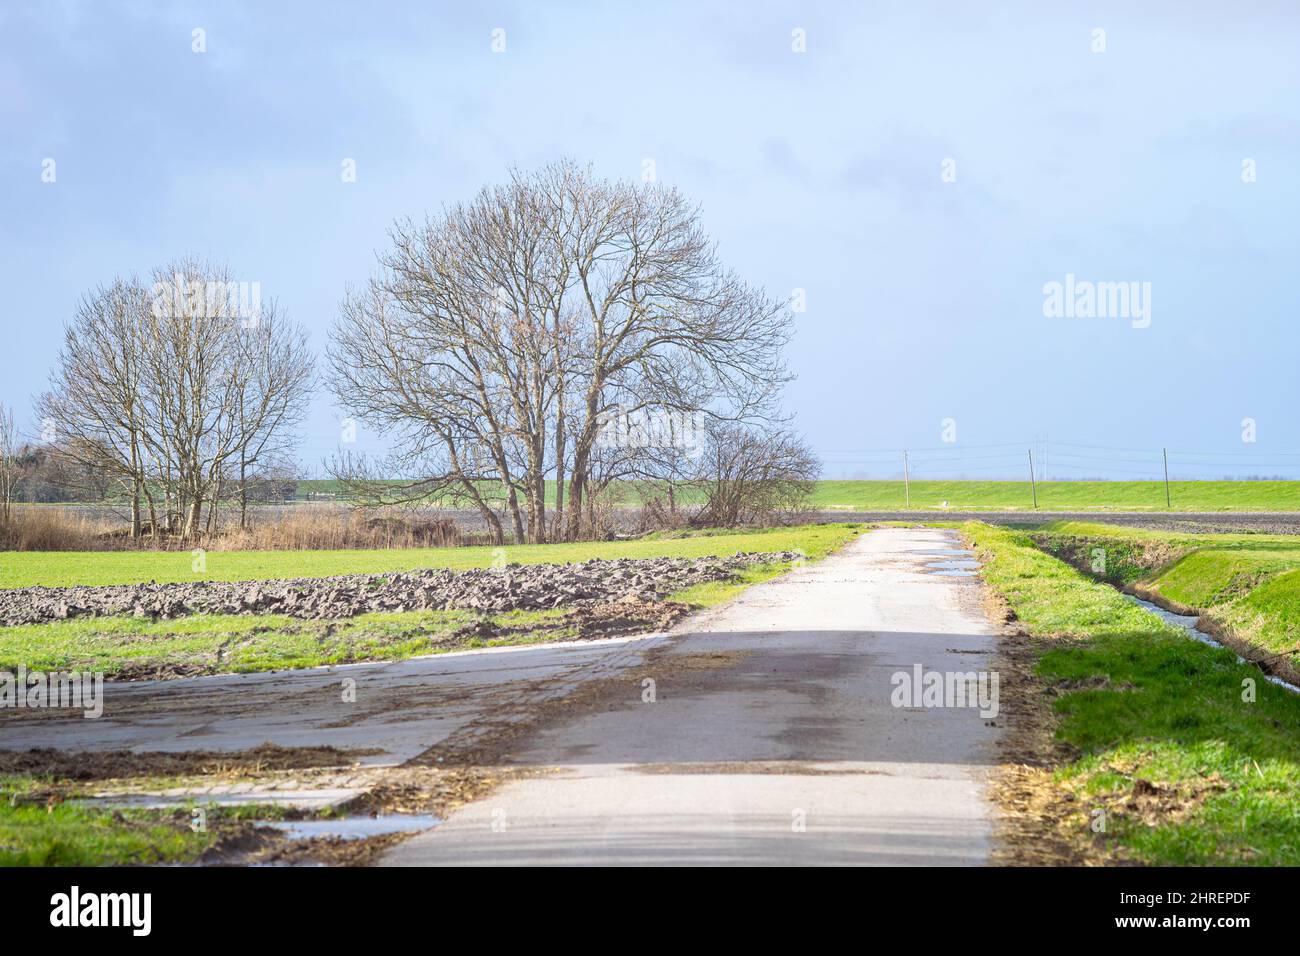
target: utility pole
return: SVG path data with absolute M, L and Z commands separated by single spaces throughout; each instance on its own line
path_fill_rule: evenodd
M 1166 495 L 1167 509 L 1171 511 L 1171 500 L 1168 471 L 1167 447 L 1162 452 L 1164 464 L 1164 479 Z
M 1029 470 L 1031 485 L 1031 492 L 1033 496 L 1033 506 L 1035 510 L 1037 509 L 1036 488 L 1034 473 L 1033 453 L 1031 448 L 1028 452 L 1029 460 Z
M 904 478 L 905 484 L 905 507 L 910 508 L 910 486 L 908 464 L 908 455 L 905 449 L 903 455 Z

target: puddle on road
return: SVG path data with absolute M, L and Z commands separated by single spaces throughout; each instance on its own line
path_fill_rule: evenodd
M 326 837 L 348 840 L 400 833 L 413 833 L 433 828 L 441 823 L 441 819 L 431 815 L 388 814 L 375 817 L 346 817 L 335 819 L 317 819 L 311 820 L 262 822 L 257 825 L 277 830 L 292 840 Z
M 952 547 L 942 547 L 910 549 L 908 553 L 927 556 L 937 559 L 924 562 L 925 573 L 938 576 L 967 578 L 977 576 L 980 565 L 974 556 L 974 551 L 960 546 L 960 539 L 954 533 L 951 537 Z
M 934 561 L 925 563 L 927 568 L 938 570 L 977 570 L 980 564 L 972 558 L 970 559 L 958 559 Z
M 936 552 L 953 556 L 946 560 L 928 561 L 925 566 L 928 573 L 939 576 L 960 577 L 972 577 L 977 575 L 980 567 L 979 561 L 975 560 L 971 551 L 958 549 L 932 549 Z
M 1172 612 L 1152 602 L 1139 598 L 1132 594 L 1122 593 L 1123 597 L 1133 603 L 1138 605 L 1166 622 L 1181 628 L 1191 637 L 1199 642 L 1215 648 L 1224 648 L 1223 644 L 1198 629 L 1199 616 Z M 1277 677 L 1261 671 L 1265 679 L 1294 693 L 1300 694 L 1300 688 Z M 1239 663 L 1250 663 L 1238 654 L 1237 659 Z

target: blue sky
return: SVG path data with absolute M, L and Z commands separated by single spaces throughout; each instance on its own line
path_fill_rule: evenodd
M 1156 477 L 1159 448 L 1173 449 L 1175 477 L 1300 473 L 1300 282 L 1300 11 L 1294 3 L 993 4 L 860 3 L 452 4 L 430 3 L 14 3 L 0 9 L 0 276 L 4 284 L 0 395 L 25 422 L 80 294 L 97 283 L 192 253 L 225 262 L 312 330 L 320 349 L 346 284 L 365 281 L 393 218 L 434 211 L 519 167 L 570 156 L 611 177 L 640 178 L 644 161 L 697 202 L 726 262 L 777 297 L 806 289 L 807 311 L 798 314 L 786 406 L 834 478 L 894 474 L 898 449 L 915 451 L 915 476 L 1017 477 L 1027 442 L 1050 435 L 1053 477 Z M 1150 282 L 1152 321 L 1044 316 L 1044 284 L 1070 274 L 1082 280 Z M 308 470 L 338 447 L 338 412 L 322 393 L 300 450 Z M 1255 419 L 1257 442 L 1242 443 L 1242 419 Z M 343 159 L 356 160 L 356 183 L 341 181 Z M 205 30 L 206 53 L 191 52 L 193 29 Z M 56 160 L 56 182 L 41 182 L 44 159 Z M 946 418 L 955 419 L 957 443 L 941 441 Z M 792 51 L 793 30 L 805 31 L 806 53 Z M 1241 181 L 1245 159 L 1254 160 L 1256 182 Z M 496 28 L 505 30 L 505 52 L 491 50 Z M 955 160 L 956 181 L 942 179 L 946 159 Z

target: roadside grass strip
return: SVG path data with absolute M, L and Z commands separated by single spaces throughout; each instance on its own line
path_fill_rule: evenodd
M 195 825 L 197 803 L 166 809 L 119 807 L 111 809 L 88 806 L 75 801 L 98 788 L 93 784 L 83 784 L 42 774 L 0 774 L 0 867 L 107 866 L 196 863 L 203 854 L 224 841 L 247 836 L 257 824 L 285 818 L 288 812 L 284 806 L 251 802 L 235 806 L 203 805 L 202 826 Z M 142 777 L 129 781 L 153 790 L 178 782 L 165 778 Z
M 1032 536 L 1047 550 L 1095 573 L 1100 578 L 1135 590 L 1172 607 L 1200 612 L 1214 631 L 1230 639 L 1241 649 L 1259 649 L 1295 677 L 1300 671 L 1300 538 L 1278 535 L 1228 534 L 1193 535 L 1119 528 L 1095 523 L 1063 522 L 1046 525 Z
M 193 860 L 214 841 L 210 833 L 195 833 L 187 826 L 179 825 L 163 813 L 127 810 L 112 814 L 68 804 L 50 807 L 10 802 L 8 789 L 0 782 L 0 866 L 84 866 L 140 864 Z
M 1109 861 L 1125 860 L 1155 865 L 1300 865 L 1300 698 L 1265 680 L 1255 667 L 1238 663 L 1234 652 L 1201 644 L 1124 599 L 1119 593 L 1038 549 L 1026 534 L 969 522 L 962 530 L 977 544 L 986 583 L 1002 596 L 1038 647 L 1036 672 L 1051 703 L 1055 734 L 1069 753 L 1045 776 L 1046 800 L 1062 832 Z

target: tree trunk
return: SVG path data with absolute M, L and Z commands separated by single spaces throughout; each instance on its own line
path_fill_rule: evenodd
M 527 541 L 516 490 L 512 485 L 507 485 L 508 491 L 508 502 L 514 534 L 514 540 L 516 544 L 522 544 Z
M 141 502 L 140 481 L 138 476 L 133 479 L 131 519 L 131 536 L 133 541 L 138 543 L 142 535 L 141 524 Z
M 562 400 L 557 416 L 557 421 L 555 442 L 556 482 L 556 499 L 552 522 L 552 540 L 558 540 L 562 538 L 564 526 L 565 491 L 565 454 L 566 450 L 565 433 L 565 417 Z
M 247 495 L 246 462 L 241 455 L 240 468 L 240 531 L 247 531 Z

